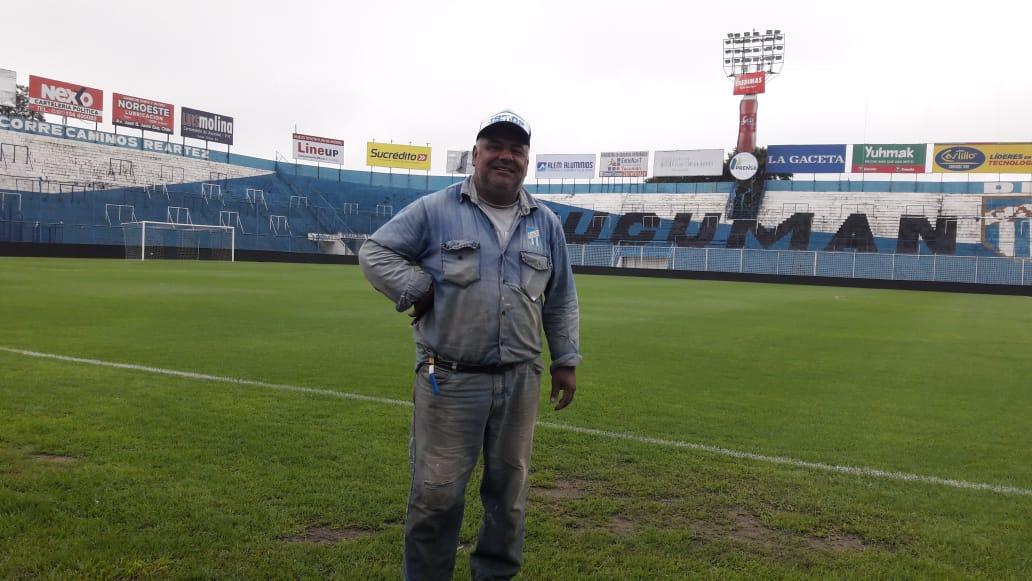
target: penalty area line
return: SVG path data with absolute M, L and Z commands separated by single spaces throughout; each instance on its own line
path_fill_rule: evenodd
M 545 428 L 591 436 L 657 446 L 698 451 L 721 456 L 763 463 L 784 465 L 798 468 L 904 482 L 912 482 L 958 489 L 984 491 L 1009 496 L 1032 496 L 1032 489 L 996 484 L 976 482 L 857 466 L 831 464 L 801 460 L 789 457 L 767 455 L 690 442 L 651 437 L 628 433 L 603 430 L 547 421 L 539 420 L 536 425 Z M 132 364 L 69 356 L 0 346 L 0 351 L 21 356 L 154 374 L 193 380 L 226 383 L 235 385 L 261 387 L 269 389 L 404 407 L 412 407 L 412 403 L 408 401 L 352 393 L 335 390 L 253 380 Z

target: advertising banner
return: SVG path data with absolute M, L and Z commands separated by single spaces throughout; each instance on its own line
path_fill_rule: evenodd
M 600 153 L 599 177 L 647 177 L 649 151 L 626 151 L 624 152 L 604 152 Z
M 186 157 L 194 159 L 208 160 L 210 152 L 202 148 L 160 140 L 154 140 L 131 135 L 118 134 L 90 129 L 15 117 L 0 115 L 0 130 L 5 130 L 66 139 L 90 143 Z
M 853 144 L 852 157 L 852 172 L 857 173 L 925 173 L 927 144 Z
M 367 165 L 373 167 L 383 167 L 421 170 L 429 171 L 431 162 L 431 147 L 394 144 L 389 144 L 373 142 L 367 142 Z
M 339 165 L 343 163 L 344 142 L 340 140 L 295 133 L 293 133 L 293 158 Z
M 447 150 L 446 173 L 455 173 L 468 175 L 473 173 L 472 156 L 471 150 Z
M 234 118 L 213 113 L 182 107 L 181 112 L 181 125 L 180 134 L 184 137 L 188 137 L 230 145 L 233 145 L 234 123 Z
M 174 106 L 171 104 L 129 96 L 113 92 L 112 124 L 120 126 L 141 129 L 170 134 L 174 134 Z
M 724 149 L 705 149 L 703 150 L 688 150 L 656 151 L 653 171 L 653 177 L 698 176 L 713 176 L 722 175 L 723 171 Z
M 733 95 L 761 94 L 765 92 L 765 71 L 743 73 L 735 76 L 734 81 L 734 86 Z
M 733 157 L 729 162 L 729 170 L 733 177 L 738 180 L 747 180 L 753 177 L 757 172 L 759 168 L 758 159 L 751 152 L 740 152 Z
M 833 145 L 772 145 L 768 147 L 767 156 L 766 173 L 845 173 L 846 144 L 835 144 Z
M 0 68 L 0 106 L 5 107 L 16 107 L 17 86 L 16 85 L 16 75 L 15 71 Z
M 590 179 L 595 176 L 596 154 L 538 154 L 535 163 L 536 170 L 535 179 Z
M 29 81 L 29 109 L 42 113 L 47 113 L 99 123 L 103 121 L 103 91 L 85 86 L 30 75 Z
M 1032 173 L 1032 143 L 954 143 L 934 145 L 932 171 L 938 173 Z

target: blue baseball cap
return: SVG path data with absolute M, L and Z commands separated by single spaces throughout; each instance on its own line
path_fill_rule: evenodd
M 493 115 L 482 122 L 477 137 L 478 140 L 491 130 L 500 127 L 510 127 L 515 128 L 528 146 L 530 142 L 531 130 L 529 123 L 519 115 L 510 110 L 506 109 Z

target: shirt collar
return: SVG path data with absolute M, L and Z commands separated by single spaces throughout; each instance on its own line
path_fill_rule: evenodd
M 519 194 L 518 203 L 520 210 L 520 215 L 528 215 L 533 211 L 537 209 L 537 201 L 526 191 L 525 187 L 521 187 Z M 479 198 L 477 194 L 475 185 L 472 180 L 473 175 L 469 175 L 462 183 L 459 192 L 460 202 L 464 197 L 474 204 L 479 204 Z

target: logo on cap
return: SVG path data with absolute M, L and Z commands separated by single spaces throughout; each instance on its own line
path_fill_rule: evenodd
M 481 125 L 478 135 L 491 126 L 500 123 L 509 123 L 516 126 L 526 133 L 529 139 L 531 132 L 530 125 L 522 117 L 509 110 L 503 110 L 485 120 Z

